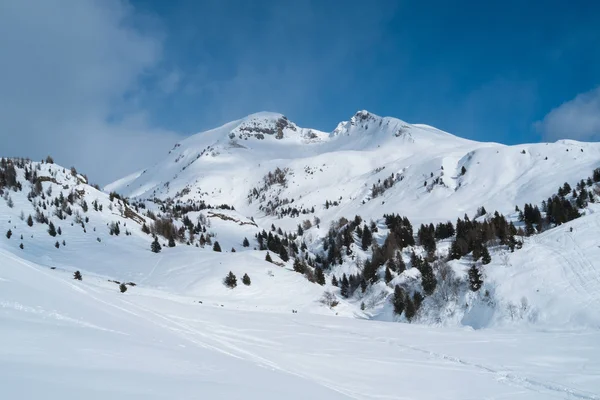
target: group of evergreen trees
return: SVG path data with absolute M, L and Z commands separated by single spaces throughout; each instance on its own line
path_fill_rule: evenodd
M 235 274 L 234 275 L 232 271 L 230 271 L 223 280 L 223 284 L 227 287 L 231 289 L 237 287 L 237 278 Z M 242 278 L 242 283 L 247 286 L 251 286 L 251 280 L 247 273 L 246 272 Z
M 497 212 L 495 212 L 494 216 L 488 220 L 481 222 L 475 220 L 471 220 L 465 215 L 464 219 L 458 219 L 456 225 L 456 235 L 455 239 L 452 243 L 449 255 L 449 259 L 459 259 L 472 251 L 475 260 L 483 257 L 485 264 L 491 261 L 487 247 L 488 242 L 495 240 L 500 244 L 508 246 L 513 252 L 515 248 L 519 248 L 523 244 L 514 237 L 520 233 L 512 222 L 508 222 L 505 217 Z
M 287 262 L 290 258 L 290 253 L 293 258 L 297 255 L 299 250 L 293 236 L 280 231 L 283 238 L 280 238 L 279 234 L 275 233 L 274 235 L 272 231 L 268 232 L 264 230 L 256 235 L 259 246 L 259 250 L 268 250 L 279 255 L 283 262 Z
M 394 185 L 398 181 L 402 180 L 402 175 L 392 173 L 391 175 L 383 180 L 383 183 L 379 178 L 378 182 L 373 184 L 371 191 L 371 198 L 375 198 L 379 196 Z
M 396 285 L 394 289 L 394 293 L 392 299 L 392 303 L 394 311 L 397 315 L 401 315 L 403 313 L 408 321 L 411 321 L 415 316 L 421 305 L 424 298 L 420 292 L 416 291 L 410 296 L 400 285 Z

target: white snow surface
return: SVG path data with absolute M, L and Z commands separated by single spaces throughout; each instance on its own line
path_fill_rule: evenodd
M 0 382 L 4 399 L 198 399 L 382 399 L 600 399 L 600 332 L 585 330 L 481 330 L 432 327 L 320 316 L 307 313 L 267 313 L 196 302 L 194 297 L 178 296 L 137 286 L 120 295 L 115 284 L 84 273 L 83 282 L 73 280 L 70 271 L 54 270 L 23 260 L 4 250 L 0 250 Z

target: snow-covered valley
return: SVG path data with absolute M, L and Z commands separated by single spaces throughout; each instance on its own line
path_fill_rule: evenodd
M 2 251 L 1 278 L 0 383 L 5 398 L 118 399 L 250 399 L 306 399 L 482 399 L 598 399 L 600 383 L 600 332 L 596 330 L 564 329 L 532 329 L 474 330 L 466 328 L 441 328 L 320 316 L 308 313 L 269 313 L 237 309 L 208 302 L 200 304 L 195 299 L 137 287 L 120 296 L 114 284 L 84 275 L 82 282 L 73 280 L 70 272 L 44 268 L 19 259 Z

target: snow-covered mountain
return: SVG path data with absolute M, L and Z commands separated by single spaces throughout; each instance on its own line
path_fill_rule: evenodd
M 600 165 L 600 144 L 568 141 L 510 146 L 466 140 L 426 125 L 412 125 L 394 118 L 380 117 L 366 111 L 360 111 L 329 134 L 299 127 L 280 114 L 259 113 L 192 136 L 174 146 L 165 158 L 153 166 L 108 185 L 105 191 L 115 191 L 133 199 L 171 199 L 176 202 L 204 201 L 208 204 L 231 204 L 242 213 L 289 230 L 294 229 L 301 218 L 317 215 L 323 221 L 359 215 L 366 219 L 376 219 L 387 213 L 399 213 L 408 217 L 414 224 L 453 220 L 465 214 L 473 215 L 480 206 L 503 213 L 512 212 L 517 204 L 540 202 L 554 192 L 563 182 L 576 182 Z M 265 185 L 265 178 L 279 168 L 283 173 L 284 185 Z M 291 219 L 283 210 L 289 207 L 315 212 Z M 326 201 L 338 203 L 335 207 L 325 208 Z M 374 186 L 382 189 L 373 192 Z
M 162 161 L 101 188 L 91 186 L 86 176 L 48 160 L 0 159 L 0 320 L 0 343 L 11 343 L 10 350 L 0 350 L 0 386 L 27 392 L 24 398 L 38 397 L 44 392 L 78 399 L 78 392 L 65 391 L 67 374 L 87 394 L 135 398 L 196 398 L 188 392 L 204 387 L 209 398 L 282 398 L 397 398 L 397 388 L 390 383 L 398 370 L 419 377 L 404 388 L 407 398 L 466 398 L 468 392 L 477 399 L 494 394 L 526 399 L 555 397 L 597 399 L 597 341 L 600 324 L 600 245 L 600 144 L 566 141 L 508 146 L 467 140 L 435 128 L 360 111 L 328 133 L 300 127 L 279 113 L 259 113 L 192 136 L 173 146 Z M 418 391 L 425 376 L 412 368 L 425 363 L 438 370 L 439 390 Z M 118 389 L 90 386 L 88 377 L 105 370 Z M 480 388 L 468 384 L 474 373 L 486 375 Z M 579 335 L 580 347 L 568 351 L 571 335 Z M 144 391 L 138 385 L 150 376 L 159 378 Z M 316 353 L 332 359 L 326 369 L 317 368 L 323 361 Z M 125 355 L 137 361 L 131 369 L 123 367 Z M 56 373 L 45 379 L 45 358 Z M 26 385 L 30 373 L 43 390 Z M 371 373 L 351 379 L 366 364 Z M 575 377 L 565 373 L 575 368 L 588 371 Z M 36 351 L 30 351 L 30 343 L 45 343 Z M 70 362 L 59 362 L 62 353 L 70 355 Z M 221 371 L 236 371 L 233 381 Z M 204 376 L 206 385 L 197 384 L 197 374 Z M 62 335 L 76 350 L 58 340 Z M 71 279 L 78 270 L 84 280 Z

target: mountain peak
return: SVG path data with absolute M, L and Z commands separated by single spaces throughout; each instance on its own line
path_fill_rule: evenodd
M 282 139 L 298 131 L 298 128 L 296 124 L 288 120 L 288 118 L 282 114 L 270 112 L 259 112 L 248 116 L 242 120 L 240 124 L 229 133 L 230 138 L 236 138 L 245 139 L 252 137 L 259 139 L 264 139 L 265 137 L 272 136 L 276 139 Z

